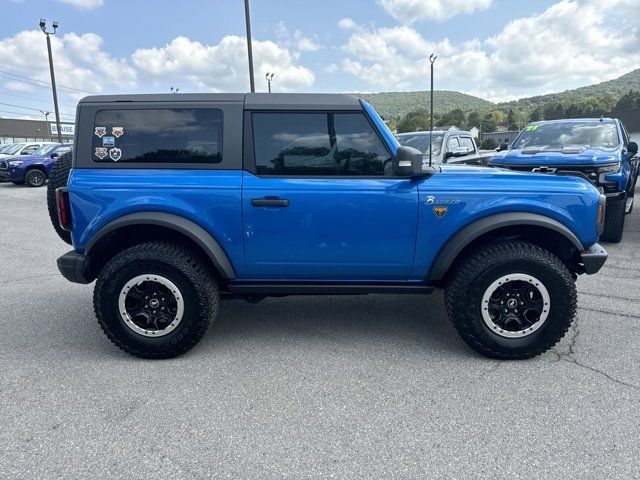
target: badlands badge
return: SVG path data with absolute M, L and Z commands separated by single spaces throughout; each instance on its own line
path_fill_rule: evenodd
M 108 149 L 105 147 L 96 147 L 95 150 L 95 155 L 101 160 L 102 160 L 108 156 Z
M 95 135 L 101 138 L 107 133 L 107 128 L 105 127 L 95 127 L 94 131 Z
M 433 210 L 436 215 L 438 218 L 442 218 L 444 216 L 448 209 L 447 207 L 434 207 Z
M 122 152 L 121 151 L 119 148 L 111 148 L 109 151 L 109 157 L 114 161 L 118 161 L 121 157 Z
M 117 138 L 118 138 L 124 134 L 124 128 L 122 127 L 113 127 L 112 130 L 112 134 Z

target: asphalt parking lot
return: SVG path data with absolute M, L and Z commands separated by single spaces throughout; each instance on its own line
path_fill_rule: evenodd
M 0 479 L 77 478 L 460 478 L 640 478 L 640 208 L 629 217 L 623 244 L 607 245 L 611 257 L 599 275 L 579 278 L 579 317 L 568 335 L 553 351 L 530 361 L 500 362 L 484 358 L 467 348 L 446 320 L 441 294 L 426 296 L 295 297 L 266 300 L 255 305 L 236 300 L 223 303 L 218 321 L 195 349 L 177 360 L 145 361 L 131 357 L 114 347 L 100 331 L 92 309 L 92 287 L 67 283 L 57 272 L 55 259 L 71 248 L 59 240 L 48 222 L 44 188 L 34 189 L 0 183 Z

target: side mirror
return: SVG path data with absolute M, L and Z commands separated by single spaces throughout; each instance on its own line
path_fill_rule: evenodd
M 636 142 L 630 141 L 627 146 L 627 150 L 629 154 L 631 157 L 635 156 L 638 152 L 638 145 Z
M 395 176 L 404 177 L 425 177 L 432 173 L 423 169 L 423 164 L 424 154 L 415 148 L 404 146 L 399 146 L 393 161 L 394 173 Z
M 509 147 L 510 146 L 506 143 L 501 143 L 498 148 L 497 151 L 499 152 L 507 150 Z
M 50 158 L 52 158 L 53 159 L 58 157 L 59 155 L 59 154 L 55 152 L 50 154 Z

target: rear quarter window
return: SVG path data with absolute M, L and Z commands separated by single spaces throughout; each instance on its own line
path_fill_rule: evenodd
M 185 108 L 159 109 L 107 109 L 97 111 L 92 131 L 92 160 L 97 163 L 190 164 L 216 164 L 222 162 L 223 114 L 221 109 Z

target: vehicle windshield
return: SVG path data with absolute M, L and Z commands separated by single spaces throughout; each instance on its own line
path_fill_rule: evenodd
M 14 144 L 8 144 L 0 146 L 0 154 L 2 153 L 6 153 L 6 151 Z
M 16 153 L 20 150 L 26 145 L 24 144 L 15 144 L 11 146 L 10 146 L 4 151 L 1 153 L 5 154 L 12 155 Z
M 32 155 L 37 156 L 45 156 L 47 155 L 56 148 L 57 148 L 58 145 L 45 145 L 41 147 L 38 150 L 34 151 Z
M 565 147 L 574 146 L 609 149 L 615 149 L 619 144 L 616 125 L 612 123 L 576 121 L 572 122 L 559 122 L 527 125 L 513 145 L 513 149 L 538 148 L 543 150 L 556 149 L 561 149 Z
M 422 133 L 420 134 L 403 134 L 398 136 L 398 140 L 401 145 L 416 148 L 425 154 L 429 154 L 429 134 Z M 441 133 L 432 133 L 432 140 L 431 144 L 433 148 L 432 153 L 433 156 L 437 156 L 441 154 L 444 135 Z

